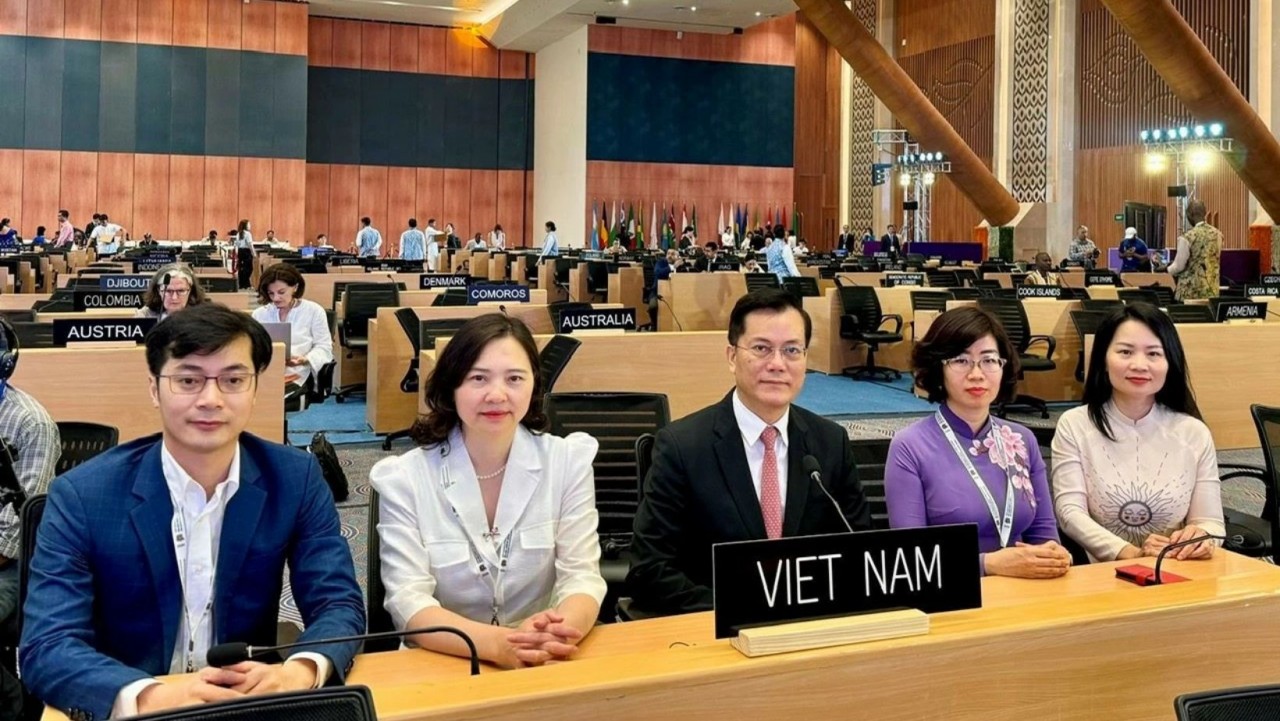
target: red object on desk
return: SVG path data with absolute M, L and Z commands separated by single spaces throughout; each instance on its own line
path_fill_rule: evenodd
M 1190 580 L 1185 577 L 1180 576 L 1163 569 L 1160 575 L 1160 584 L 1156 581 L 1154 568 L 1141 565 L 1132 565 L 1115 568 L 1116 578 L 1141 586 L 1165 585 L 1166 584 Z

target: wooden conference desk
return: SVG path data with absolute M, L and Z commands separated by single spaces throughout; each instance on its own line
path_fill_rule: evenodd
M 1273 360 L 1280 351 L 1280 323 L 1263 322 L 1240 324 L 1176 324 L 1176 328 L 1186 356 L 1192 388 L 1205 422 L 1212 432 L 1216 448 L 1221 450 L 1259 447 L 1260 441 L 1248 407 L 1255 403 L 1270 406 L 1280 406 L 1280 367 Z M 1086 363 L 1091 352 L 1094 335 L 1085 337 Z
M 734 384 L 724 353 L 728 343 L 722 331 L 671 333 L 574 333 L 574 337 L 582 342 L 555 385 L 555 392 L 646 392 L 667 394 L 673 421 L 721 400 Z M 420 356 L 420 372 L 424 375 L 434 364 L 437 351 L 443 348 L 443 343 L 434 351 L 424 351 Z M 540 349 L 552 336 L 534 336 Z M 418 412 L 423 414 L 426 410 L 419 393 Z
M 25 349 L 11 382 L 38 400 L 56 421 L 88 421 L 114 426 L 119 429 L 121 443 L 158 432 L 161 428 L 159 413 L 152 407 L 148 387 L 149 376 L 143 347 L 125 348 L 97 348 L 88 345 L 74 349 Z M 284 363 L 286 355 L 283 343 L 274 343 L 271 366 L 259 378 L 257 396 L 246 431 L 272 441 L 284 442 Z
M 1221 551 L 1207 561 L 1168 561 L 1165 568 L 1191 581 L 1142 589 L 1114 578 L 1115 563 L 1077 567 L 1058 580 L 1033 580 L 991 577 L 982 579 L 983 608 L 932 615 L 927 635 L 749 659 L 713 637 L 712 615 L 705 613 L 596 627 L 571 662 L 514 671 L 498 671 L 486 666 L 478 678 L 467 675 L 467 661 L 417 649 L 358 656 L 347 682 L 369 686 L 381 721 L 488 719 L 502 721 L 552 718 L 564 721 L 679 719 L 718 721 L 861 718 L 891 721 L 943 718 L 958 721 L 1094 721 L 1108 719 L 1168 721 L 1176 695 L 1195 691 L 1274 682 L 1280 668 L 1274 649 L 1280 642 L 1280 567 Z M 46 721 L 65 719 L 60 713 L 46 709 Z
M 747 292 L 744 274 L 736 272 L 716 272 L 712 273 L 672 273 L 669 280 L 658 281 L 658 291 L 663 300 L 659 302 L 658 331 L 694 331 L 727 330 L 732 309 L 737 300 Z
M 865 363 L 867 346 L 861 343 L 855 348 L 851 341 L 840 336 L 840 317 L 844 313 L 838 289 L 832 288 L 822 297 L 808 297 L 803 299 L 803 306 L 813 322 L 813 334 L 808 355 L 807 369 L 829 374 L 839 374 L 845 368 Z M 903 318 L 902 342 L 882 345 L 876 355 L 876 364 L 906 372 L 911 370 L 911 355 L 914 345 L 912 329 L 913 318 L 911 300 L 911 292 L 937 292 L 946 290 L 915 287 L 877 288 L 875 290 L 884 315 L 898 314 Z M 886 322 L 883 327 L 887 330 L 893 330 L 893 322 Z M 923 330 L 915 332 L 915 337 L 922 337 Z
M 596 291 L 606 293 L 605 301 L 626 308 L 630 308 L 636 310 L 638 323 L 643 325 L 648 323 L 647 305 L 643 301 L 644 273 L 643 266 L 619 266 L 615 272 L 609 273 L 607 286 Z M 589 267 L 588 263 L 581 263 L 569 271 L 569 292 L 571 300 L 578 302 L 593 302 L 593 296 L 588 291 L 588 281 Z

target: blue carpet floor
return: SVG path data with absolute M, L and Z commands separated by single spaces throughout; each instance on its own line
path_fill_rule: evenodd
M 332 444 L 368 443 L 379 440 L 366 421 L 366 404 L 364 398 L 350 398 L 340 405 L 331 397 L 322 404 L 309 406 L 305 411 L 288 414 L 289 444 L 297 446 L 306 446 L 316 432 L 324 431 Z
M 912 413 L 929 413 L 933 406 L 923 399 L 916 397 L 912 390 L 912 380 L 906 374 L 898 381 L 858 381 L 842 376 L 829 376 L 821 373 L 809 372 L 806 377 L 805 384 L 795 404 L 819 415 L 829 417 L 852 417 L 875 414 Z

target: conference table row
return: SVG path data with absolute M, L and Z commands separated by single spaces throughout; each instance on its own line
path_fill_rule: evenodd
M 469 677 L 465 660 L 416 649 L 358 656 L 346 682 L 370 687 L 380 721 L 455 720 L 525 721 L 533 717 L 570 721 L 676 719 L 721 720 L 862 718 L 890 721 L 928 719 L 992 721 L 1132 719 L 1164 721 L 1173 717 L 1173 698 L 1188 692 L 1274 682 L 1280 670 L 1275 649 L 1280 642 L 1280 568 L 1220 550 L 1210 561 L 1167 561 L 1165 568 L 1189 581 L 1143 588 L 1116 579 L 1114 562 L 1080 567 L 1053 581 L 987 577 L 981 580 L 982 608 L 934 614 L 926 635 L 753 658 L 742 656 L 725 640 L 715 640 L 711 612 L 595 627 L 572 661 L 506 672 L 486 665 L 479 676 Z M 63 721 L 63 714 L 46 708 L 45 721 Z

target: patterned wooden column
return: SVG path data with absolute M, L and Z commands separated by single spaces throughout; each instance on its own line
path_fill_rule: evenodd
M 1050 0 L 1015 0 L 1014 14 L 1011 157 L 1009 188 L 1019 203 L 1044 203 L 1049 201 L 1048 189 L 1050 160 L 1049 139 L 1050 32 L 1051 18 Z
M 849 210 L 847 220 L 852 233 L 860 233 L 864 227 L 876 227 L 874 221 L 875 189 L 871 184 L 871 165 L 879 161 L 872 137 L 872 132 L 875 128 L 875 94 L 857 73 L 851 73 L 850 88 L 851 115 L 850 120 Z M 857 19 L 873 36 L 877 34 L 877 0 L 853 0 L 852 9 Z

